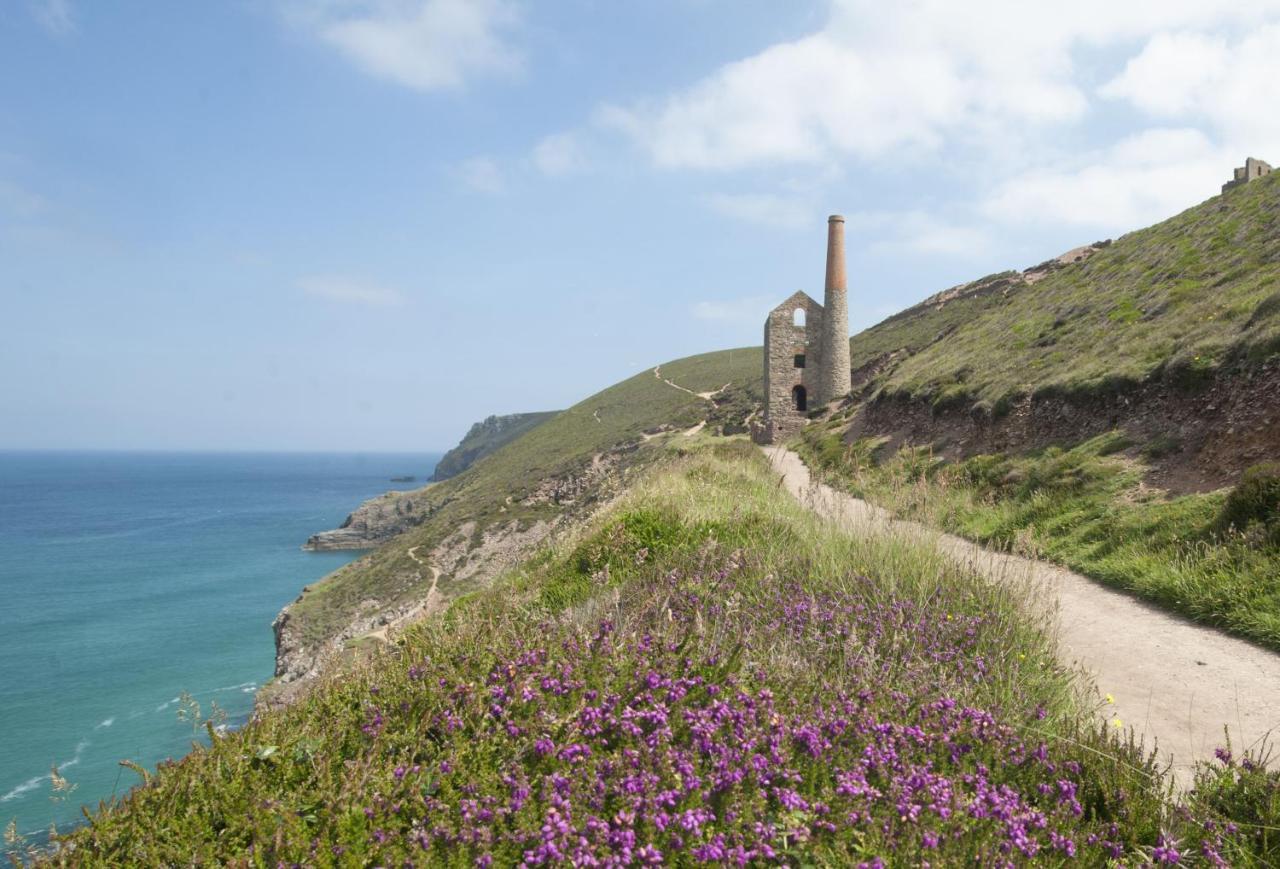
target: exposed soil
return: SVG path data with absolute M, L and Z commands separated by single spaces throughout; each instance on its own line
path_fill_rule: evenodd
M 922 401 L 892 398 L 864 403 L 854 412 L 846 439 L 888 435 L 890 447 L 927 444 L 951 460 L 981 453 L 1028 451 L 1051 445 L 1070 446 L 1109 431 L 1121 430 L 1135 443 L 1134 452 L 1159 445 L 1144 456 L 1153 467 L 1148 483 L 1176 494 L 1209 491 L 1234 484 L 1246 467 L 1280 455 L 1280 360 L 1275 359 L 1242 373 L 1221 374 L 1204 389 L 1191 392 L 1158 380 L 1127 391 L 1076 399 L 1055 396 L 1023 399 L 1002 416 L 954 407 L 939 410 Z

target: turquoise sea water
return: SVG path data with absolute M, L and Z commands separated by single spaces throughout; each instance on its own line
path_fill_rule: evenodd
M 436 454 L 228 454 L 0 453 L 0 828 L 16 818 L 19 830 L 39 840 L 52 822 L 64 828 L 80 819 L 80 806 L 128 790 L 138 777 L 117 763 L 126 757 L 149 768 L 161 759 L 184 755 L 194 737 L 191 726 L 177 720 L 178 695 L 189 691 L 206 711 L 215 700 L 234 726 L 248 718 L 256 688 L 272 676 L 274 657 L 271 619 L 309 583 L 353 559 L 357 553 L 307 553 L 298 548 L 312 532 L 336 526 L 361 500 L 398 486 L 388 478 L 412 473 L 424 482 L 440 456 Z M 52 802 L 49 771 L 53 763 L 76 788 L 68 800 Z

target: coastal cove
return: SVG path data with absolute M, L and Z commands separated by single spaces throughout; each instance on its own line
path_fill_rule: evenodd
M 271 619 L 306 586 L 358 556 L 359 552 L 304 552 L 300 545 L 314 532 L 335 526 L 364 500 L 396 487 L 392 476 L 430 477 L 440 454 L 265 454 L 0 452 L 0 658 L 5 664 L 0 693 L 0 825 L 15 821 L 18 832 L 41 839 L 52 823 L 64 830 L 82 820 L 80 806 L 125 793 L 139 778 L 118 762 L 128 759 L 150 770 L 160 759 L 181 757 L 202 734 L 177 717 L 182 694 L 190 694 L 207 717 L 215 703 L 232 727 L 246 721 L 256 691 L 272 674 L 275 661 Z M 55 800 L 49 770 L 53 764 L 75 789 L 65 799 Z

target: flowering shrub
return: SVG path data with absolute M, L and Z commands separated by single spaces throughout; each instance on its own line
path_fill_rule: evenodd
M 709 575 L 670 573 L 646 595 L 651 606 L 665 604 L 664 613 L 624 633 L 605 618 L 589 633 L 544 624 L 539 642 L 517 643 L 473 683 L 455 663 L 423 661 L 410 670 L 418 690 L 394 710 L 370 703 L 370 720 L 394 721 L 395 739 L 382 726 L 368 731 L 369 749 L 383 759 L 380 786 L 363 812 L 368 836 L 361 860 L 464 858 L 478 865 L 640 865 L 673 861 L 723 863 L 795 862 L 812 853 L 876 866 L 877 861 L 938 862 L 977 858 L 983 865 L 1019 864 L 1036 857 L 1098 861 L 1142 853 L 1142 836 L 1109 820 L 1095 793 L 1086 811 L 1084 764 L 1036 736 L 1042 708 L 995 710 L 968 705 L 962 699 L 991 674 L 977 649 L 983 616 L 956 617 L 937 604 L 847 593 L 811 596 L 799 582 L 777 582 L 770 605 L 733 610 L 717 601 L 739 597 L 729 568 Z M 1156 803 L 1148 853 L 1153 862 L 1178 862 L 1172 839 L 1160 833 Z M 818 670 L 818 679 L 778 673 L 761 653 L 768 649 Z M 1230 834 L 1217 829 L 1196 837 L 1207 855 L 1229 848 Z M 734 630 L 699 637 L 698 626 L 730 618 Z
M 1276 823 L 1274 775 L 1226 762 L 1201 772 L 1201 790 L 1181 805 L 1171 802 L 1152 758 L 1078 704 L 1071 676 L 1054 662 L 1052 646 L 1007 588 L 989 586 L 916 546 L 856 540 L 833 532 L 793 505 L 752 460 L 700 457 L 686 460 L 563 554 L 543 554 L 514 576 L 408 633 L 396 653 L 327 683 L 297 706 L 269 713 L 160 770 L 153 779 L 64 839 L 54 861 L 82 865 L 581 865 L 720 864 L 951 865 L 1260 863 L 1275 842 L 1256 835 Z

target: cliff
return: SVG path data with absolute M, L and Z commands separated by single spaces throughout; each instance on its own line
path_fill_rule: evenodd
M 307 550 L 318 551 L 353 549 L 370 549 L 422 522 L 430 513 L 431 507 L 424 496 L 429 486 L 408 492 L 392 491 L 366 501 L 350 514 L 338 528 L 313 534 L 302 547 Z
M 459 443 L 445 454 L 435 468 L 432 481 L 439 482 L 455 477 L 480 459 L 516 439 L 526 432 L 556 415 L 559 411 L 490 415 L 484 420 L 474 424 Z

